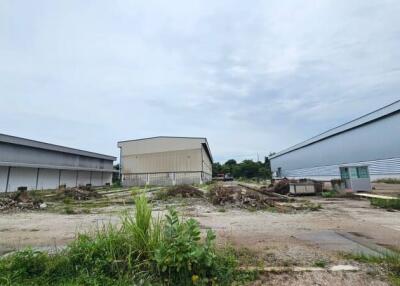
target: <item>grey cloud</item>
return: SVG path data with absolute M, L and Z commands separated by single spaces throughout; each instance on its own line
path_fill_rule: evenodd
M 396 0 L 338 1 L 187 1 L 32 1 L 5 1 L 0 3 L 0 99 L 4 111 L 0 114 L 0 132 L 117 155 L 116 140 L 159 135 L 208 136 L 215 159 L 256 157 L 257 152 L 260 156 L 279 150 L 324 130 L 398 99 L 400 67 L 400 4 Z

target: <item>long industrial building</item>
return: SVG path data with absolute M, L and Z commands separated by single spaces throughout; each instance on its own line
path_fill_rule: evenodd
M 159 185 L 163 186 L 172 185 L 204 183 L 212 180 L 212 155 L 206 138 L 182 137 L 171 137 L 162 136 L 156 137 L 117 142 L 120 149 L 120 167 L 122 183 L 125 186 Z
M 400 100 L 356 119 L 332 129 L 278 153 L 270 157 L 272 170 L 276 177 L 299 178 L 308 178 L 320 180 L 328 180 L 350 176 L 360 178 L 369 176 L 372 180 L 380 178 L 400 178 Z
M 114 157 L 81 150 L 61 146 L 8 135 L 0 134 L 0 192 L 10 192 L 15 191 L 22 187 L 31 190 L 53 189 L 57 188 L 61 185 L 65 185 L 71 187 L 86 185 L 98 186 L 111 184 L 113 168 L 113 162 L 117 159 Z

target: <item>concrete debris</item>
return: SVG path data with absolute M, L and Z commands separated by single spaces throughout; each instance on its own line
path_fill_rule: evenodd
M 272 186 L 272 188 L 268 188 L 267 191 L 272 192 L 274 192 L 280 194 L 285 195 L 289 194 L 290 190 L 290 184 L 289 186 L 290 181 L 286 178 L 284 178 L 277 183 Z
M 44 202 L 41 200 L 39 200 L 32 197 L 27 191 L 23 190 L 24 191 L 19 191 L 15 193 L 6 194 L 5 196 L 0 197 L 0 212 L 4 212 L 17 210 L 27 210 L 40 209 L 40 205 Z
M 229 186 L 217 185 L 210 189 L 209 193 L 209 197 L 211 201 L 214 205 L 224 205 L 229 204 L 240 208 L 263 209 L 269 207 L 274 207 L 276 201 L 282 201 L 282 199 L 278 197 L 270 197 L 253 190 L 239 186 Z
M 349 265 L 335 265 L 328 269 L 327 269 L 320 267 L 297 267 L 299 266 L 291 267 L 287 267 L 281 266 L 283 267 L 276 266 L 278 267 L 261 267 L 251 266 L 239 267 L 239 270 L 252 271 L 256 271 L 260 273 L 264 273 L 271 272 L 275 273 L 292 272 L 305 272 L 326 271 L 331 271 L 336 272 L 340 271 L 347 272 L 347 271 L 352 272 L 359 271 L 359 268 L 355 266 Z
M 328 270 L 335 272 L 336 271 L 358 271 L 359 269 L 358 267 L 350 265 L 336 265 L 332 267 Z
M 103 196 L 93 189 L 89 187 L 76 187 L 74 188 L 62 188 L 58 190 L 58 197 L 67 197 L 72 198 L 75 200 L 88 200 L 94 198 L 99 198 Z
M 174 186 L 167 189 L 166 191 L 168 196 L 171 197 L 181 197 L 185 198 L 192 197 L 200 198 L 204 197 L 204 193 L 200 190 L 190 185 L 177 185 L 179 186 Z

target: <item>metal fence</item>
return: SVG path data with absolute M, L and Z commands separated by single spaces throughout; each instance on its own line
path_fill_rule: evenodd
M 146 185 L 163 186 L 167 186 L 189 184 L 198 184 L 207 182 L 211 180 L 211 175 L 203 172 L 166 172 L 164 173 L 157 173 L 135 174 L 123 174 L 122 179 L 122 184 L 125 186 L 142 186 Z

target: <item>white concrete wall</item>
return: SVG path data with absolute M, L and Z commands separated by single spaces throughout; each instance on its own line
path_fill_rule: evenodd
M 20 187 L 27 187 L 29 191 L 30 190 L 34 190 L 36 188 L 37 170 L 36 168 L 28 168 L 12 167 L 10 170 L 10 174 L 8 187 L 8 191 L 15 191 Z
M 2 166 L 0 166 L 0 193 L 6 191 L 7 178 L 8 172 L 8 167 Z
M 66 185 L 66 187 L 76 187 L 77 181 L 77 175 L 78 171 L 70 170 L 62 170 L 61 172 L 60 185 Z
M 59 174 L 60 176 L 59 170 L 51 169 L 39 169 L 39 175 L 38 180 L 37 189 L 41 190 L 50 189 L 55 189 L 59 187 Z

